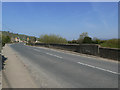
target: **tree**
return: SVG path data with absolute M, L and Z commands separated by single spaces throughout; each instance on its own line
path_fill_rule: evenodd
M 8 36 L 6 36 L 2 35 L 2 46 L 3 46 L 7 43 L 11 42 L 11 38 Z
M 78 44 L 78 41 L 76 40 L 71 40 L 73 41 L 68 41 L 69 44 Z
M 66 39 L 61 37 L 57 35 L 52 34 L 50 35 L 41 35 L 39 39 L 40 42 L 47 43 L 53 43 L 58 44 L 63 43 L 67 43 L 67 40 Z
M 11 38 L 8 36 L 6 36 L 5 41 L 5 43 L 7 43 L 11 42 Z
M 101 42 L 103 43 L 99 44 L 103 47 L 116 48 L 120 48 L 120 44 L 119 43 L 120 39 L 111 39 L 109 40 L 105 40 Z
M 34 42 L 37 40 L 35 36 L 33 39 Z
M 87 43 L 88 44 L 92 43 L 92 38 L 88 37 L 86 37 L 83 39 L 83 43 Z
M 36 40 L 36 37 L 30 37 L 30 41 L 33 42 L 37 41 Z
M 5 44 L 5 37 L 6 36 L 2 35 L 2 46 L 6 45 Z
M 87 37 L 88 37 L 88 33 L 86 32 L 82 32 L 84 33 L 80 34 L 78 41 L 79 44 L 83 43 L 84 38 Z
M 101 40 L 95 37 L 93 39 L 93 43 L 96 44 L 100 44 L 101 42 Z

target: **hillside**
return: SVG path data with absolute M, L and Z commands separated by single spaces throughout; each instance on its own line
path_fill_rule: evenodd
M 20 40 L 27 41 L 27 37 L 28 38 L 31 40 L 35 40 L 37 38 L 33 36 L 30 36 L 22 34 L 14 33 L 7 31 L 2 31 L 2 35 L 7 36 L 8 36 L 12 39 L 13 38 L 14 39 L 15 38 L 19 38 Z

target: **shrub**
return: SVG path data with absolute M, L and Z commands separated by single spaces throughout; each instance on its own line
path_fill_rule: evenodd
M 46 43 L 50 43 L 53 44 L 51 43 L 58 44 L 63 44 L 67 43 L 67 40 L 66 39 L 61 37 L 57 35 L 51 34 L 53 35 L 41 35 L 39 39 L 40 42 Z
M 88 44 L 92 43 L 92 39 L 90 37 L 86 37 L 83 39 L 83 43 L 87 43 Z
M 73 41 L 68 41 L 69 44 L 78 44 L 78 40 L 71 40 Z
M 87 37 L 88 37 L 88 33 L 87 32 L 83 32 L 82 35 L 81 33 L 78 39 L 78 43 L 80 44 L 83 43 L 84 38 Z
M 111 40 L 106 40 L 104 43 L 100 44 L 102 47 L 106 47 L 115 48 L 120 48 L 119 41 L 120 43 L 120 39 L 109 39 Z
M 3 47 L 6 43 L 10 43 L 11 41 L 10 37 L 8 36 L 6 36 L 2 35 L 2 45 Z

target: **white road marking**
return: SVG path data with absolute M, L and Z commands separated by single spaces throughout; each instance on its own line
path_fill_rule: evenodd
M 115 74 L 119 75 L 120 73 L 119 73 L 109 70 L 98 67 L 87 64 L 79 62 L 76 62 L 79 64 L 93 68 L 94 68 L 104 71 Z
M 39 50 L 35 49 L 33 50 L 40 52 Z
M 84 56 L 84 54 L 80 53 L 77 54 L 77 53 L 74 52 L 71 53 L 70 51 L 67 51 L 67 50 L 60 50 L 60 51 L 59 50 L 56 50 L 51 48 L 46 48 L 46 47 L 36 47 L 36 48 L 41 48 L 41 49 L 52 50 L 52 51 L 56 51 L 56 52 L 64 53 L 64 54 L 73 55 L 73 56 L 81 56 L 82 55 L 82 57 L 86 57 L 86 56 Z M 87 56 L 87 58 L 94 58 L 92 56 L 91 57 Z M 102 59 L 104 59 L 103 57 Z M 80 54 L 78 55 L 78 54 Z M 99 57 L 100 58 L 100 57 Z
M 46 53 L 46 54 L 59 58 L 64 58 L 50 53 Z
M 49 55 L 59 58 L 64 58 L 50 53 L 47 53 L 45 54 Z M 33 50 L 40 52 L 39 50 L 35 49 Z
M 91 65 L 79 62 L 76 62 L 79 64 L 93 68 L 97 69 L 111 73 L 115 74 L 120 75 L 120 73 L 109 70 L 98 67 Z M 45 54 L 47 54 L 55 57 L 62 58 L 64 57 L 62 57 L 48 53 Z M 51 49 L 49 49 L 57 52 L 61 52 L 56 50 Z M 40 51 L 36 49 L 35 49 L 33 50 Z M 78 56 L 80 55 L 75 55 Z M 64 53 L 63 51 L 62 53 Z M 73 53 L 72 55 L 74 55 Z
M 85 54 L 81 53 L 77 53 L 72 51 L 72 54 L 71 51 L 63 50 L 62 49 L 60 50 L 61 49 L 56 50 L 51 48 L 41 47 L 32 46 L 38 48 L 45 49 L 58 52 L 70 55 L 83 57 L 93 59 L 98 59 L 98 58 L 103 61 L 112 62 L 119 63 L 119 62 L 111 59 L 109 60 L 108 58 L 104 58 L 96 56 Z
M 52 48 L 46 48 L 46 47 L 36 47 L 36 46 L 29 46 L 29 47 L 35 47 L 35 48 L 47 49 L 47 50 L 56 51 L 56 52 L 64 53 L 64 54 L 73 55 L 73 56 L 80 56 L 80 57 L 90 58 L 90 59 L 96 59 L 99 58 L 100 60 L 102 60 L 102 61 L 107 61 L 107 62 L 114 62 L 118 64 L 120 62 L 111 59 L 110 61 L 108 58 L 102 58 L 102 57 L 92 56 L 93 55 L 83 54 L 83 53 L 76 53 L 76 52 L 72 52 L 72 53 L 70 51 L 67 51 L 67 50 L 60 50 L 59 48 L 58 50 L 52 49 Z M 25 45 L 28 46 L 28 45 Z M 59 50 L 60 50 L 60 51 Z

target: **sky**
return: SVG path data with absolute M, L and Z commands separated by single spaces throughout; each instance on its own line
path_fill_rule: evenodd
M 119 2 L 119 0 L 2 0 L 2 2 Z
M 17 33 L 29 35 L 38 37 L 43 34 L 54 34 L 59 35 L 67 39 L 67 40 L 78 39 L 80 34 L 83 32 L 88 32 L 88 35 L 93 38 L 94 37 L 96 37 L 102 39 L 106 39 L 117 38 L 118 36 L 118 3 L 116 2 L 3 2 L 2 5 L 2 22 L 3 30 L 12 32 Z

